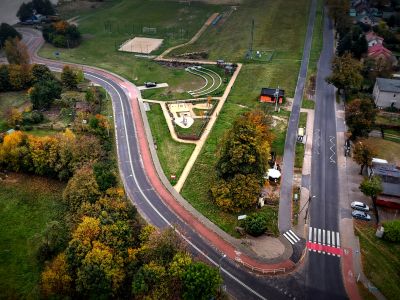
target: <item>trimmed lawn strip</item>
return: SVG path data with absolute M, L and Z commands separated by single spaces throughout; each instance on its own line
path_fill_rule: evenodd
M 2 297 L 10 299 L 39 299 L 39 284 L 41 268 L 36 259 L 36 252 L 40 244 L 42 237 L 42 233 L 45 228 L 47 223 L 54 220 L 60 221 L 64 220 L 65 209 L 62 203 L 62 194 L 65 184 L 58 181 L 36 176 L 23 175 L 11 173 L 7 179 L 0 182 L 0 254 L 0 288 Z
M 171 136 L 160 105 L 156 104 L 150 103 L 151 110 L 147 112 L 147 114 L 154 141 L 157 146 L 157 153 L 162 167 L 165 174 L 172 184 L 176 183 L 180 176 L 183 170 L 195 147 L 195 144 L 187 144 L 174 141 Z M 176 179 L 172 180 L 169 176 L 172 174 L 176 175 Z
M 397 165 L 400 165 L 400 159 L 399 155 L 400 151 L 400 143 L 376 137 L 369 137 L 367 141 L 371 141 L 371 145 L 380 145 L 376 147 L 375 147 L 378 153 L 378 157 L 388 160 L 391 163 L 393 163 Z
M 374 226 L 358 221 L 355 226 L 356 233 L 359 237 L 360 243 L 364 273 L 385 296 L 388 299 L 398 299 L 398 295 L 400 294 L 400 287 L 398 283 L 400 282 L 400 273 L 398 272 L 400 269 L 400 245 L 398 244 L 390 243 L 376 237 L 375 234 L 376 229 Z
M 314 109 L 315 105 L 315 102 L 312 100 L 307 99 L 303 99 L 302 102 L 302 108 L 309 109 Z
M 296 141 L 295 154 L 295 160 L 294 167 L 297 168 L 302 169 L 304 158 L 305 148 L 305 144 L 297 142 Z M 299 124 L 299 128 L 304 127 L 302 128 L 306 128 L 307 118 L 307 113 L 303 112 L 301 112 L 300 115 Z

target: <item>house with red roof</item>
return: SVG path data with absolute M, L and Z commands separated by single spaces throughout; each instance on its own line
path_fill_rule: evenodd
M 369 31 L 369 32 L 365 34 L 365 38 L 368 44 L 368 47 L 371 47 L 377 44 L 383 44 L 383 40 L 385 39 L 379 36 L 373 31 Z
M 397 60 L 390 50 L 386 48 L 381 44 L 378 43 L 368 48 L 368 57 L 373 59 L 377 61 L 386 61 L 388 62 L 393 66 L 397 65 Z

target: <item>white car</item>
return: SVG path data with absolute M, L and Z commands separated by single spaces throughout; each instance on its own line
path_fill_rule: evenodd
M 369 207 L 365 204 L 361 202 L 355 201 L 351 203 L 351 208 L 361 211 L 369 211 Z

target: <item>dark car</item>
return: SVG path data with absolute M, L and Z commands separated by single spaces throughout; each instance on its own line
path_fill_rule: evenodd
M 371 220 L 371 216 L 366 213 L 362 211 L 355 210 L 352 212 L 352 216 L 357 219 L 369 221 Z
M 145 87 L 149 88 L 150 87 L 156 87 L 157 85 L 157 83 L 155 82 L 145 82 Z

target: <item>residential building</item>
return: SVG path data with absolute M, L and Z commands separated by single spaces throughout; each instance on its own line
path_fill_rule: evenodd
M 394 107 L 400 109 L 400 80 L 395 79 L 377 78 L 375 84 L 373 91 L 373 95 L 374 101 L 377 107 L 381 108 L 390 107 Z

